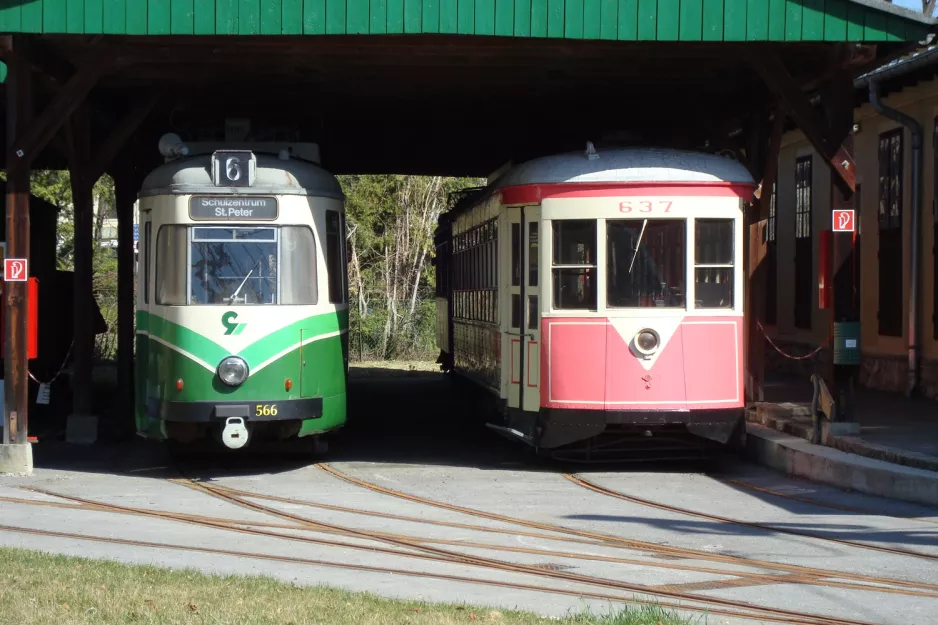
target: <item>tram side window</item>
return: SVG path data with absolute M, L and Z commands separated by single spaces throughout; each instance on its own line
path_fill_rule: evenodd
M 282 305 L 314 305 L 318 303 L 318 281 L 316 255 L 316 246 L 312 231 L 308 226 L 284 226 L 280 228 L 281 238 L 280 287 Z
M 329 299 L 330 303 L 344 303 L 342 288 L 343 282 L 342 273 L 342 254 L 341 250 L 342 242 L 340 235 L 340 217 L 338 211 L 326 211 L 326 256 Z
M 609 307 L 672 307 L 683 308 L 685 304 L 686 266 L 685 261 L 686 239 L 686 222 L 682 220 L 619 220 L 607 222 L 607 303 Z
M 156 287 L 155 298 L 156 304 L 161 305 L 179 306 L 186 304 L 186 269 L 187 247 L 187 226 L 181 225 L 165 225 L 160 227 L 157 236 L 155 262 L 156 268 L 155 283 Z
M 732 308 L 734 304 L 734 219 L 697 219 L 695 227 L 695 308 Z
M 558 309 L 586 309 L 595 310 L 597 306 L 596 283 L 596 220 L 554 220 L 553 225 L 552 285 L 553 289 L 553 308 Z

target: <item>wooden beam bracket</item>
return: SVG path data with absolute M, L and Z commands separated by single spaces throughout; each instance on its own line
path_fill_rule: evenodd
M 58 93 L 53 100 L 21 136 L 17 137 L 10 152 L 7 156 L 7 165 L 8 173 L 23 167 L 28 167 L 49 143 L 63 124 L 82 103 L 108 68 L 103 65 L 82 67 Z
M 851 156 L 841 145 L 842 137 L 838 140 L 824 117 L 814 110 L 807 95 L 803 92 L 787 70 L 778 55 L 769 51 L 754 52 L 749 58 L 750 64 L 770 89 L 776 94 L 791 116 L 819 154 L 826 160 L 834 175 L 834 181 L 847 197 L 851 196 L 855 190 L 856 166 Z

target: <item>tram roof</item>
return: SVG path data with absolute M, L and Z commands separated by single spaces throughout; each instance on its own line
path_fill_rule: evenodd
M 336 177 L 318 165 L 291 157 L 286 159 L 269 154 L 256 154 L 256 173 L 253 185 L 249 188 L 216 187 L 213 181 L 210 162 L 212 157 L 210 153 L 193 155 L 170 161 L 156 168 L 145 178 L 138 195 L 142 197 L 158 195 L 183 195 L 194 194 L 227 195 L 264 194 L 313 196 L 343 199 L 344 195 Z
M 535 184 L 586 183 L 725 183 L 754 184 L 753 178 L 746 168 L 736 160 L 720 155 L 684 150 L 640 147 L 630 148 L 593 149 L 591 155 L 584 151 L 545 156 L 537 158 L 512 166 L 491 184 L 494 189 L 515 186 Z
M 514 165 L 508 165 L 492 176 L 493 180 L 485 187 L 465 190 L 459 194 L 449 215 L 456 215 L 502 189 L 527 185 L 633 183 L 667 184 L 730 184 L 755 185 L 753 177 L 741 163 L 727 156 L 687 150 L 647 147 L 622 147 L 590 149 L 591 145 L 586 150 L 545 156 Z

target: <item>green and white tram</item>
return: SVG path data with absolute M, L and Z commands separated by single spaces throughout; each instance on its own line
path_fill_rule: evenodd
M 348 321 L 344 197 L 337 178 L 319 166 L 317 145 L 256 144 L 233 146 L 203 143 L 184 144 L 176 135 L 165 135 L 159 143 L 166 162 L 148 175 L 139 193 L 140 230 L 136 322 L 136 426 L 142 437 L 185 443 L 212 437 L 237 450 L 255 438 L 276 440 L 321 435 L 346 423 Z

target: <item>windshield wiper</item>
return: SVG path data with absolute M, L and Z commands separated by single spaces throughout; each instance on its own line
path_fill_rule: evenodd
M 647 225 L 647 219 L 644 219 L 642 227 L 638 241 L 634 250 L 632 259 L 630 263 L 629 273 L 631 274 L 637 254 L 640 248 L 644 232 Z
M 246 275 L 242 282 L 230 298 L 229 301 L 231 303 L 235 302 L 240 291 L 250 277 L 253 272 L 261 263 L 261 259 L 259 259 L 252 268 L 250 272 Z

